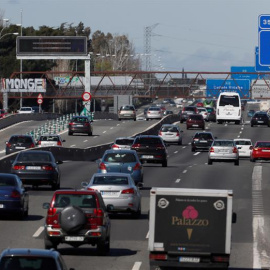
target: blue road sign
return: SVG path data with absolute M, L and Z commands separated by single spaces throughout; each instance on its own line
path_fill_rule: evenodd
M 270 30 L 260 30 L 259 33 L 259 64 L 262 66 L 269 66 L 270 64 Z
M 246 74 L 248 71 L 248 73 L 252 73 L 252 72 L 256 73 L 255 67 L 251 66 L 231 66 L 231 71 L 232 73 L 237 72 L 239 72 L 239 74 L 231 74 L 231 78 L 236 79 L 246 79 L 251 80 L 256 79 L 258 78 L 258 74 Z
M 266 66 L 263 66 L 259 64 L 259 47 L 255 47 L 255 70 L 258 72 L 270 72 L 270 65 Z M 261 75 L 260 77 L 262 77 Z
M 259 28 L 262 29 L 270 29 L 270 15 L 266 14 L 262 15 L 260 15 L 259 18 Z
M 250 94 L 249 92 L 250 88 L 250 80 L 244 79 L 237 80 L 231 79 L 224 80 L 220 79 L 207 79 L 206 84 L 206 96 L 209 97 L 218 97 L 220 92 L 235 92 L 239 93 L 240 97 L 243 98 L 249 98 Z

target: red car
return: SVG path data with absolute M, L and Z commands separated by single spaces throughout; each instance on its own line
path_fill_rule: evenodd
M 203 130 L 205 129 L 205 122 L 202 115 L 200 114 L 192 114 L 188 116 L 186 123 L 186 127 L 187 129 L 192 128 L 199 128 Z
M 7 113 L 4 109 L 0 109 L 0 118 L 4 118 L 7 114 Z
M 250 160 L 251 162 L 255 162 L 257 160 L 270 160 L 270 141 L 257 141 L 254 146 L 251 153 Z

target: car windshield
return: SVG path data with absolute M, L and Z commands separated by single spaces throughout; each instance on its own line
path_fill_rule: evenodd
M 216 146 L 221 146 L 230 147 L 234 146 L 234 142 L 232 141 L 215 141 L 213 145 Z
M 195 120 L 201 120 L 202 118 L 202 116 L 200 115 L 193 115 L 189 116 L 190 119 Z
M 93 181 L 93 185 L 128 185 L 128 178 L 123 176 L 96 176 Z
M 134 154 L 128 153 L 109 153 L 107 154 L 106 154 L 103 160 L 105 161 L 103 162 L 117 163 L 122 162 L 120 163 L 125 163 L 136 162 L 136 158 Z
M 82 208 L 96 208 L 96 199 L 95 195 L 83 194 L 56 194 L 55 199 L 54 207 L 65 208 L 63 207 L 72 206 L 70 205 L 75 206 Z
M 12 143 L 32 143 L 32 141 L 31 137 L 21 136 L 13 136 L 11 137 L 9 142 Z
M 1 260 L 0 269 L 3 270 L 26 270 L 24 269 L 31 270 L 38 270 L 36 269 L 42 270 L 46 270 L 50 269 L 51 270 L 57 270 L 57 266 L 55 260 L 52 258 L 46 257 L 20 256 L 16 256 L 12 257 L 5 257 Z
M 33 151 L 29 152 L 24 152 L 19 154 L 17 161 L 43 161 L 50 162 L 52 161 L 51 156 L 49 153 L 41 153 Z
M 0 176 L 0 187 L 3 186 L 16 186 L 16 181 L 12 175 L 12 177 L 10 176 Z
M 239 140 L 238 140 L 234 142 L 236 143 L 234 144 L 239 145 L 251 145 L 251 141 L 241 140 L 243 141 Z
M 264 148 L 262 147 L 269 148 L 270 148 L 270 142 L 257 142 L 255 148 L 257 147 Z

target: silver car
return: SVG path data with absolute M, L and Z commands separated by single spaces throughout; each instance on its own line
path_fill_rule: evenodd
M 158 136 L 162 138 L 163 140 L 164 141 L 170 143 L 177 143 L 178 145 L 182 145 L 182 135 L 183 131 L 179 128 L 179 126 L 171 124 L 166 124 L 162 125 L 159 131 Z
M 118 150 L 122 149 L 129 150 L 130 150 L 133 143 L 134 142 L 134 138 L 130 137 L 119 137 L 118 139 L 117 137 L 111 147 L 111 149 Z
M 44 134 L 40 136 L 37 142 L 37 147 L 49 147 L 56 146 L 61 147 L 65 141 L 65 140 L 62 139 L 60 135 L 54 134 Z
M 148 108 L 147 112 L 146 113 L 146 120 L 148 121 L 150 119 L 162 119 L 163 115 L 163 112 L 161 108 L 157 106 L 152 107 Z
M 82 183 L 85 189 L 92 190 L 98 190 L 101 194 L 106 205 L 112 205 L 113 207 L 112 212 L 118 213 L 119 212 L 125 212 L 130 213 L 134 217 L 139 218 L 141 214 L 141 194 L 139 188 L 140 185 L 136 186 L 132 178 L 129 174 L 121 173 L 109 173 L 105 174 L 101 173 L 95 173 L 92 177 L 88 185 L 84 185 L 87 183 Z
M 239 164 L 239 152 L 234 140 L 222 139 L 216 139 L 218 140 L 214 140 L 209 150 L 208 157 L 208 165 L 212 165 L 213 160 L 214 161 L 229 161 L 234 162 L 234 164 L 238 166 Z

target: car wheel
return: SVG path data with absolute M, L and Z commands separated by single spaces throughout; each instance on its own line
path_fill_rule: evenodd
M 203 125 L 202 130 L 205 130 L 205 127 Z
M 180 122 L 181 123 L 183 123 L 182 119 Z
M 134 118 L 134 121 L 136 121 L 136 118 Z
M 251 157 L 250 156 L 250 161 L 253 162 L 255 162 L 255 159 Z
M 251 127 L 253 127 L 253 124 L 251 124 Z
M 118 120 L 119 121 L 121 121 L 120 117 Z
M 217 124 L 221 124 L 221 121 L 217 120 L 217 122 L 216 120 Z
M 191 149 L 191 152 L 195 152 L 195 148 L 193 146 Z
M 69 131 L 68 134 L 70 136 L 74 135 L 73 134 L 73 132 Z
M 109 254 L 110 248 L 110 239 L 109 237 L 105 240 L 107 241 L 99 241 L 97 244 L 97 252 L 99 256 L 103 256 L 107 255 L 108 252 Z
M 239 166 L 239 159 L 235 161 L 234 164 L 235 166 Z
M 92 132 L 90 132 L 89 131 L 88 136 L 92 136 Z
M 81 229 L 86 223 L 86 219 L 84 211 L 80 208 L 76 206 L 68 206 L 61 211 L 59 215 L 59 223 L 61 227 L 65 232 L 70 233 L 75 233 Z M 77 217 L 75 218 L 72 217 Z
M 140 218 L 141 214 L 141 205 L 139 205 L 138 210 L 134 212 L 131 213 L 133 214 L 131 214 L 133 218 L 138 219 Z
M 52 249 L 52 248 L 56 250 L 57 249 L 57 245 L 58 244 L 54 243 L 48 239 L 47 240 L 47 235 L 46 238 L 44 240 L 44 248 L 47 249 Z
M 210 159 L 208 159 L 208 165 L 212 165 L 213 161 Z
M 182 138 L 179 142 L 178 140 L 178 145 L 182 145 Z
M 188 130 L 189 128 L 187 125 L 186 129 Z
M 149 118 L 146 118 L 146 121 L 149 121 Z
M 24 217 L 27 218 L 29 214 L 29 208 L 27 204 L 27 207 L 25 211 L 24 212 Z
M 168 160 L 162 162 L 162 167 L 167 167 L 167 161 Z
M 60 180 L 58 183 L 53 183 L 51 186 L 52 191 L 53 190 L 57 190 L 60 189 Z

